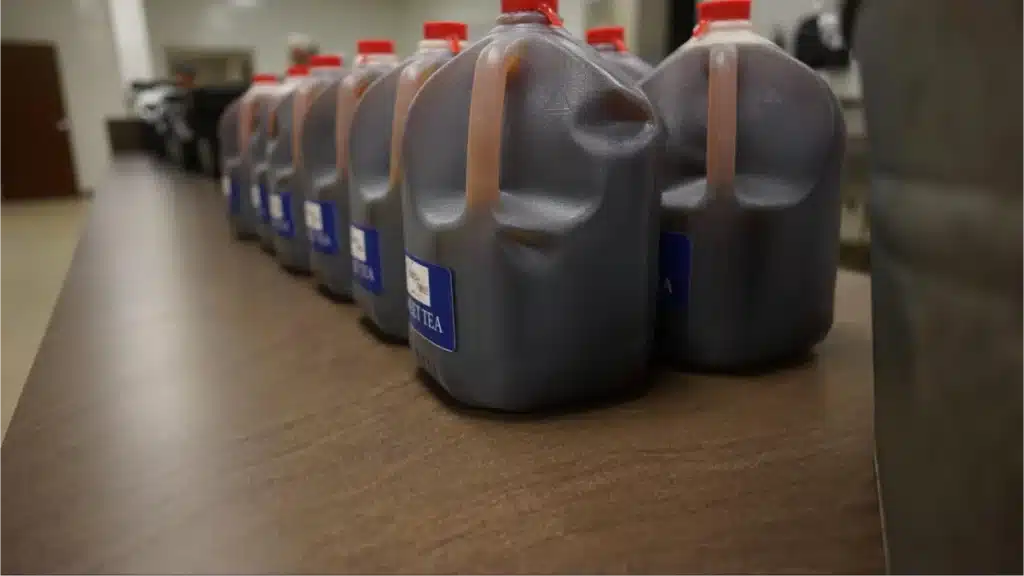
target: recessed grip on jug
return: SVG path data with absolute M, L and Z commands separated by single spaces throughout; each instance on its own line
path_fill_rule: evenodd
M 278 124 L 277 117 L 281 102 L 279 100 L 268 112 L 267 118 L 266 133 L 267 141 L 276 140 L 278 135 Z
M 302 162 L 302 136 L 304 131 L 306 115 L 312 102 L 322 93 L 326 83 L 318 83 L 312 86 L 301 87 L 297 90 L 293 100 L 292 125 L 292 154 L 293 168 L 296 170 L 300 169 Z
M 724 44 L 710 46 L 708 57 L 708 100 L 706 154 L 706 168 L 707 184 L 712 199 L 728 196 L 733 198 L 736 163 L 738 55 L 735 45 Z
M 421 67 L 414 63 L 408 66 L 401 72 L 398 83 L 393 116 L 389 172 L 389 183 L 392 189 L 397 189 L 402 177 L 401 171 L 402 145 L 404 137 L 405 126 L 411 103 L 413 99 L 426 80 L 437 68 L 436 62 Z
M 292 100 L 291 152 L 292 168 L 297 171 L 300 165 L 301 147 L 301 121 L 303 117 L 303 112 L 308 99 L 308 91 L 302 87 L 296 90 Z
M 502 131 L 504 122 L 504 107 L 508 78 L 519 66 L 522 42 L 514 40 L 510 43 L 493 42 L 483 48 L 477 60 L 472 86 L 467 143 L 466 202 L 468 209 L 490 207 L 497 203 L 499 197 Z
M 348 153 L 349 143 L 349 134 L 356 107 L 364 94 L 369 84 L 368 78 L 353 74 L 349 74 L 340 84 L 337 91 L 336 142 L 336 158 L 337 174 L 339 181 L 343 181 L 347 176 Z
M 258 98 L 244 98 L 240 110 L 240 119 L 238 129 L 238 136 L 240 155 L 247 159 L 249 156 L 249 142 L 252 132 L 255 111 L 259 104 Z

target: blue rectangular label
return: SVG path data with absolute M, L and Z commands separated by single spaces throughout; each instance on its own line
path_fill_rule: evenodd
M 261 217 L 264 223 L 270 223 L 271 221 L 270 213 L 269 198 L 266 185 L 262 182 L 259 183 L 259 205 Z
M 295 229 L 292 216 L 291 193 L 287 191 L 281 191 L 271 196 L 270 212 L 272 225 L 275 231 L 279 236 L 287 238 L 294 237 Z
M 314 250 L 324 254 L 332 254 L 337 252 L 339 248 L 333 203 L 324 201 L 325 202 L 306 201 L 304 207 L 304 214 L 308 237 Z
M 382 290 L 381 265 L 379 235 L 375 229 L 351 224 L 350 229 L 350 245 L 354 278 L 363 288 L 374 294 L 380 294 Z
M 450 269 L 435 265 L 412 256 L 406 253 L 406 278 L 410 324 L 415 331 L 443 350 L 454 352 L 456 348 L 453 275 Z
M 660 275 L 660 287 L 659 291 L 661 300 L 670 304 L 684 306 L 688 303 L 690 284 L 692 249 L 690 240 L 686 235 L 672 232 L 663 232 L 660 236 L 660 255 L 659 259 Z

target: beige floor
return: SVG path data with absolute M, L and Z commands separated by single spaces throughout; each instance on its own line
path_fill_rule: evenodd
M 89 203 L 84 200 L 47 200 L 27 202 L 4 202 L 0 208 L 0 247 L 2 251 L 0 270 L 2 305 L 0 312 L 0 371 L 2 375 L 2 393 L 0 399 L 3 433 L 5 434 L 53 311 L 86 219 Z

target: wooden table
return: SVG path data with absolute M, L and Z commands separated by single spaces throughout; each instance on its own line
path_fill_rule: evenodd
M 737 377 L 660 373 L 648 395 L 624 403 L 538 418 L 504 418 L 457 410 L 442 402 L 416 378 L 409 350 L 376 342 L 360 324 L 356 308 L 321 298 L 306 280 L 288 275 L 256 247 L 230 241 L 216 184 L 136 160 L 118 163 L 107 186 L 97 194 L 91 218 L 2 449 L 2 571 L 11 572 L 520 572 L 803 572 L 808 571 L 879 572 L 884 568 L 872 457 L 872 382 L 868 279 L 844 272 L 840 277 L 835 327 L 810 362 L 768 375 Z

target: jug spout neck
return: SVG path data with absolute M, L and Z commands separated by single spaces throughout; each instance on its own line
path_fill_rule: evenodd
M 753 27 L 750 20 L 721 20 L 717 21 L 711 21 L 704 23 L 704 27 L 701 31 L 701 36 L 711 32 L 736 31 L 752 31 Z
M 423 40 L 420 40 L 417 46 L 417 53 L 425 53 L 435 51 L 452 51 L 452 42 L 447 40 L 427 39 Z M 460 52 L 466 45 L 466 41 L 456 41 Z
M 511 12 L 500 14 L 495 22 L 499 25 L 532 24 L 537 24 L 550 25 L 549 18 L 540 12 L 532 11 L 522 11 L 520 12 Z
M 609 43 L 602 43 L 600 44 L 590 44 L 594 49 L 600 52 L 611 53 L 625 52 L 626 50 L 624 46 L 619 46 L 615 44 Z
M 355 67 L 361 67 L 373 65 L 393 65 L 398 63 L 398 57 L 394 54 L 371 53 L 369 54 L 358 54 L 356 58 Z

